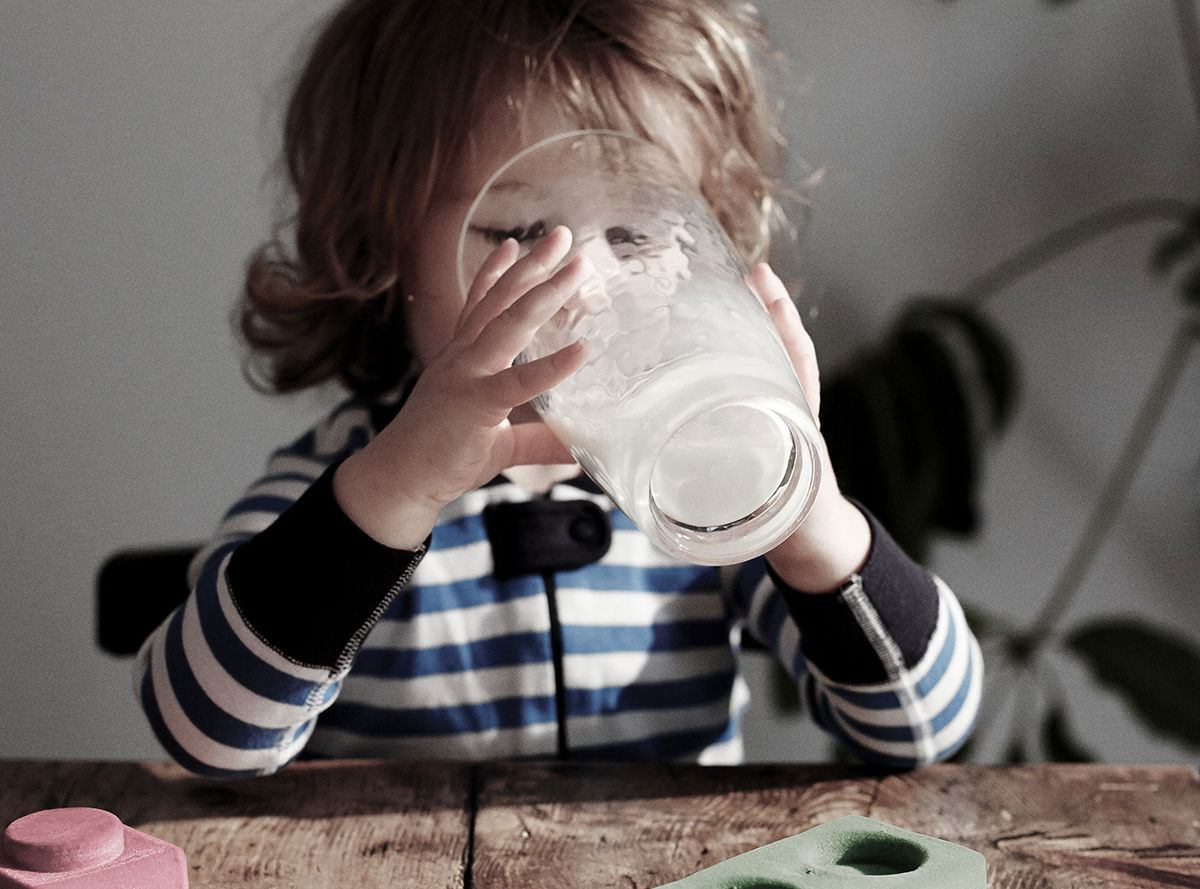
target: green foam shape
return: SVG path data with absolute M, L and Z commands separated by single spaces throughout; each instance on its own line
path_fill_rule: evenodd
M 864 816 L 852 815 L 829 821 L 800 834 L 751 850 L 663 886 L 658 889 L 856 889 L 986 889 L 986 860 L 979 852 L 944 840 L 908 831 Z

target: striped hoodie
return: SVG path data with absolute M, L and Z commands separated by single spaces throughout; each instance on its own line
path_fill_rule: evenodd
M 235 503 L 190 568 L 191 596 L 147 639 L 134 663 L 134 688 L 156 736 L 174 759 L 196 773 L 225 777 L 270 774 L 301 754 L 326 757 L 414 757 L 468 759 L 563 757 L 735 763 L 742 759 L 740 723 L 749 695 L 738 664 L 747 636 L 770 649 L 805 691 L 811 715 L 852 753 L 867 761 L 907 768 L 946 758 L 963 744 L 973 725 L 981 696 L 982 664 L 978 646 L 949 587 L 907 557 L 868 512 L 874 541 L 866 564 L 841 589 L 816 596 L 788 590 L 759 558 L 732 570 L 689 565 L 661 552 L 584 476 L 537 496 L 501 477 L 448 506 L 426 543 L 415 552 L 391 550 L 365 536 L 339 509 L 332 495 L 332 470 L 393 417 L 396 407 L 351 399 L 296 442 L 273 455 L 265 474 Z

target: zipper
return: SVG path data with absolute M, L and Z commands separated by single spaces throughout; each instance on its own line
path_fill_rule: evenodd
M 414 553 L 413 558 L 393 584 L 384 598 L 380 601 L 367 618 L 352 635 L 333 667 L 333 675 L 341 673 L 350 667 L 359 648 L 370 631 L 381 618 L 391 604 L 408 584 L 418 565 L 426 553 L 426 545 L 422 544 Z
M 556 736 L 556 754 L 558 761 L 571 759 L 568 741 L 566 688 L 564 674 L 564 649 L 562 628 L 558 608 L 555 577 L 553 573 L 547 572 L 542 575 L 546 592 L 549 621 L 549 633 L 555 692 Z

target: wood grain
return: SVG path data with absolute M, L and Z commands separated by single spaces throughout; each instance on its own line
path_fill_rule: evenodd
M 1034 766 L 1021 768 L 945 765 L 895 775 L 820 767 L 673 768 L 638 765 L 529 765 L 488 767 L 482 774 L 473 857 L 472 889 L 603 887 L 647 889 L 688 875 L 708 865 L 845 814 L 856 813 L 977 849 L 989 859 L 989 889 L 1091 889 L 1095 887 L 1200 887 L 1200 786 L 1195 768 L 1183 766 Z
M 1200 888 L 1200 774 L 1188 766 L 1121 766 L 1055 765 L 1005 768 L 980 766 L 940 767 L 893 776 L 883 781 L 869 815 L 919 832 L 934 834 L 976 849 L 988 858 L 991 887 L 1136 887 L 1168 886 Z
M 473 889 L 615 887 L 642 889 L 675 880 L 731 856 L 802 831 L 831 818 L 866 811 L 877 783 L 862 770 L 785 766 L 705 767 L 634 764 L 524 764 L 488 766 L 482 770 L 473 856 Z
M 190 776 L 176 766 L 163 764 L 19 762 L 0 762 L 0 815 L 5 825 L 26 812 L 62 806 L 94 806 L 112 811 L 127 824 L 180 846 L 188 856 L 191 889 L 230 889 L 243 887 L 324 889 L 420 887 L 426 889 L 462 889 L 469 831 L 469 767 L 415 763 L 297 763 L 270 777 L 223 783 Z
M 946 764 L 899 774 L 836 766 L 703 767 L 632 764 L 334 762 L 297 762 L 273 777 L 223 783 L 192 777 L 173 765 L 0 760 L 0 823 L 47 807 L 86 805 L 108 809 L 129 824 L 181 846 L 189 859 L 192 889 L 419 887 L 423 889 L 603 889 L 649 889 L 845 814 L 860 814 L 977 849 L 989 859 L 989 889 L 1066 889 L 1177 887 L 1200 889 L 1200 777 L 1192 766 L 1045 765 L 1010 768 Z

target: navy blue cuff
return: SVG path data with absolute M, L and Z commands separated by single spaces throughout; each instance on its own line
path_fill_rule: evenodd
M 378 620 L 384 608 L 402 589 L 425 551 L 394 550 L 375 541 L 348 518 L 334 499 L 332 484 L 335 463 L 264 531 L 236 549 L 227 568 L 231 593 L 245 621 L 275 650 L 295 663 L 341 669 L 368 627 Z
M 912 667 L 923 657 L 936 626 L 938 613 L 938 594 L 932 575 L 908 556 L 868 510 L 856 503 L 868 520 L 872 537 L 871 549 L 862 570 L 839 590 L 820 594 L 808 594 L 790 588 L 772 571 L 772 576 L 800 630 L 801 646 L 805 658 L 831 680 L 845 683 L 866 684 L 886 681 L 890 678 L 872 642 L 846 600 L 860 588 L 879 619 L 880 627 L 896 645 L 906 667 Z

